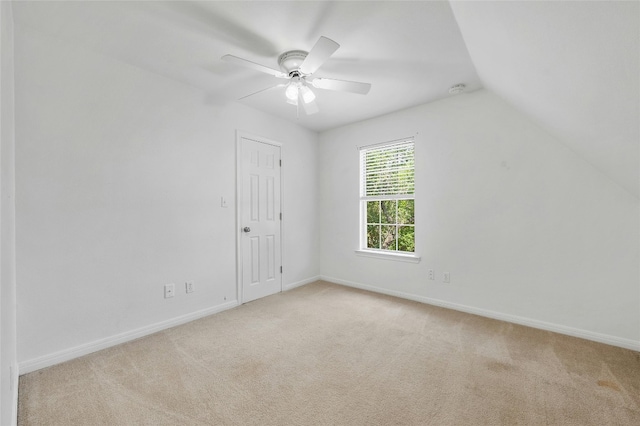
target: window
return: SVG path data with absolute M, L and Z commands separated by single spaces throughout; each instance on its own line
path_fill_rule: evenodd
M 373 251 L 415 253 L 414 178 L 414 139 L 409 139 L 368 147 L 364 147 L 360 149 L 361 177 L 360 187 L 361 217 L 361 249 Z

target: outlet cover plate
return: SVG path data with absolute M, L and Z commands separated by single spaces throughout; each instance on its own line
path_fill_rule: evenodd
M 166 298 L 170 298 L 174 297 L 175 293 L 175 286 L 172 282 L 171 284 L 166 284 L 164 287 L 164 297 Z

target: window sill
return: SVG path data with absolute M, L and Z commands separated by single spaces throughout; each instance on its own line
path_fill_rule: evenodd
M 413 263 L 419 263 L 421 259 L 420 255 L 412 254 L 399 253 L 387 252 L 382 252 L 367 250 L 355 250 L 356 254 L 360 256 L 367 257 L 376 258 L 386 260 L 406 262 Z

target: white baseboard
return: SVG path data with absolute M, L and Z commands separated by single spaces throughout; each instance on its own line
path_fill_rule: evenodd
M 305 279 L 294 283 L 283 285 L 283 291 L 287 291 L 292 289 L 298 287 L 317 281 L 321 279 L 320 275 Z
M 11 386 L 12 394 L 12 413 L 11 426 L 17 426 L 18 408 L 19 383 L 19 366 L 15 363 L 12 369 L 12 374 L 10 379 L 12 384 Z
M 47 367 L 51 366 L 95 352 L 104 349 L 142 337 L 179 325 L 220 312 L 236 307 L 239 303 L 236 301 L 231 301 L 226 303 L 173 318 L 106 338 L 91 342 L 19 363 L 18 367 L 20 374 L 26 374 Z
M 229 309 L 238 306 L 238 301 L 232 301 L 227 303 L 181 316 L 140 328 L 71 348 L 60 351 L 33 359 L 21 362 L 18 367 L 20 374 L 25 374 L 70 360 L 104 349 L 139 338 L 166 329 L 179 325 Z M 319 280 L 321 276 L 316 276 L 290 284 L 283 285 L 283 291 L 290 290 Z
M 396 291 L 326 276 L 321 276 L 322 280 L 333 283 L 374 292 L 398 297 L 423 303 L 481 316 L 553 332 L 620 347 L 640 352 L 640 341 L 636 341 L 629 339 L 598 333 L 533 319 L 463 305 L 403 292 Z

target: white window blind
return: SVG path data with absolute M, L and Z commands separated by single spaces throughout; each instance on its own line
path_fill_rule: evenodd
M 414 139 L 410 139 L 368 148 L 364 147 L 360 149 L 361 170 L 362 174 L 361 181 L 361 199 L 371 199 L 379 197 L 389 198 L 395 196 L 401 197 L 414 194 Z

